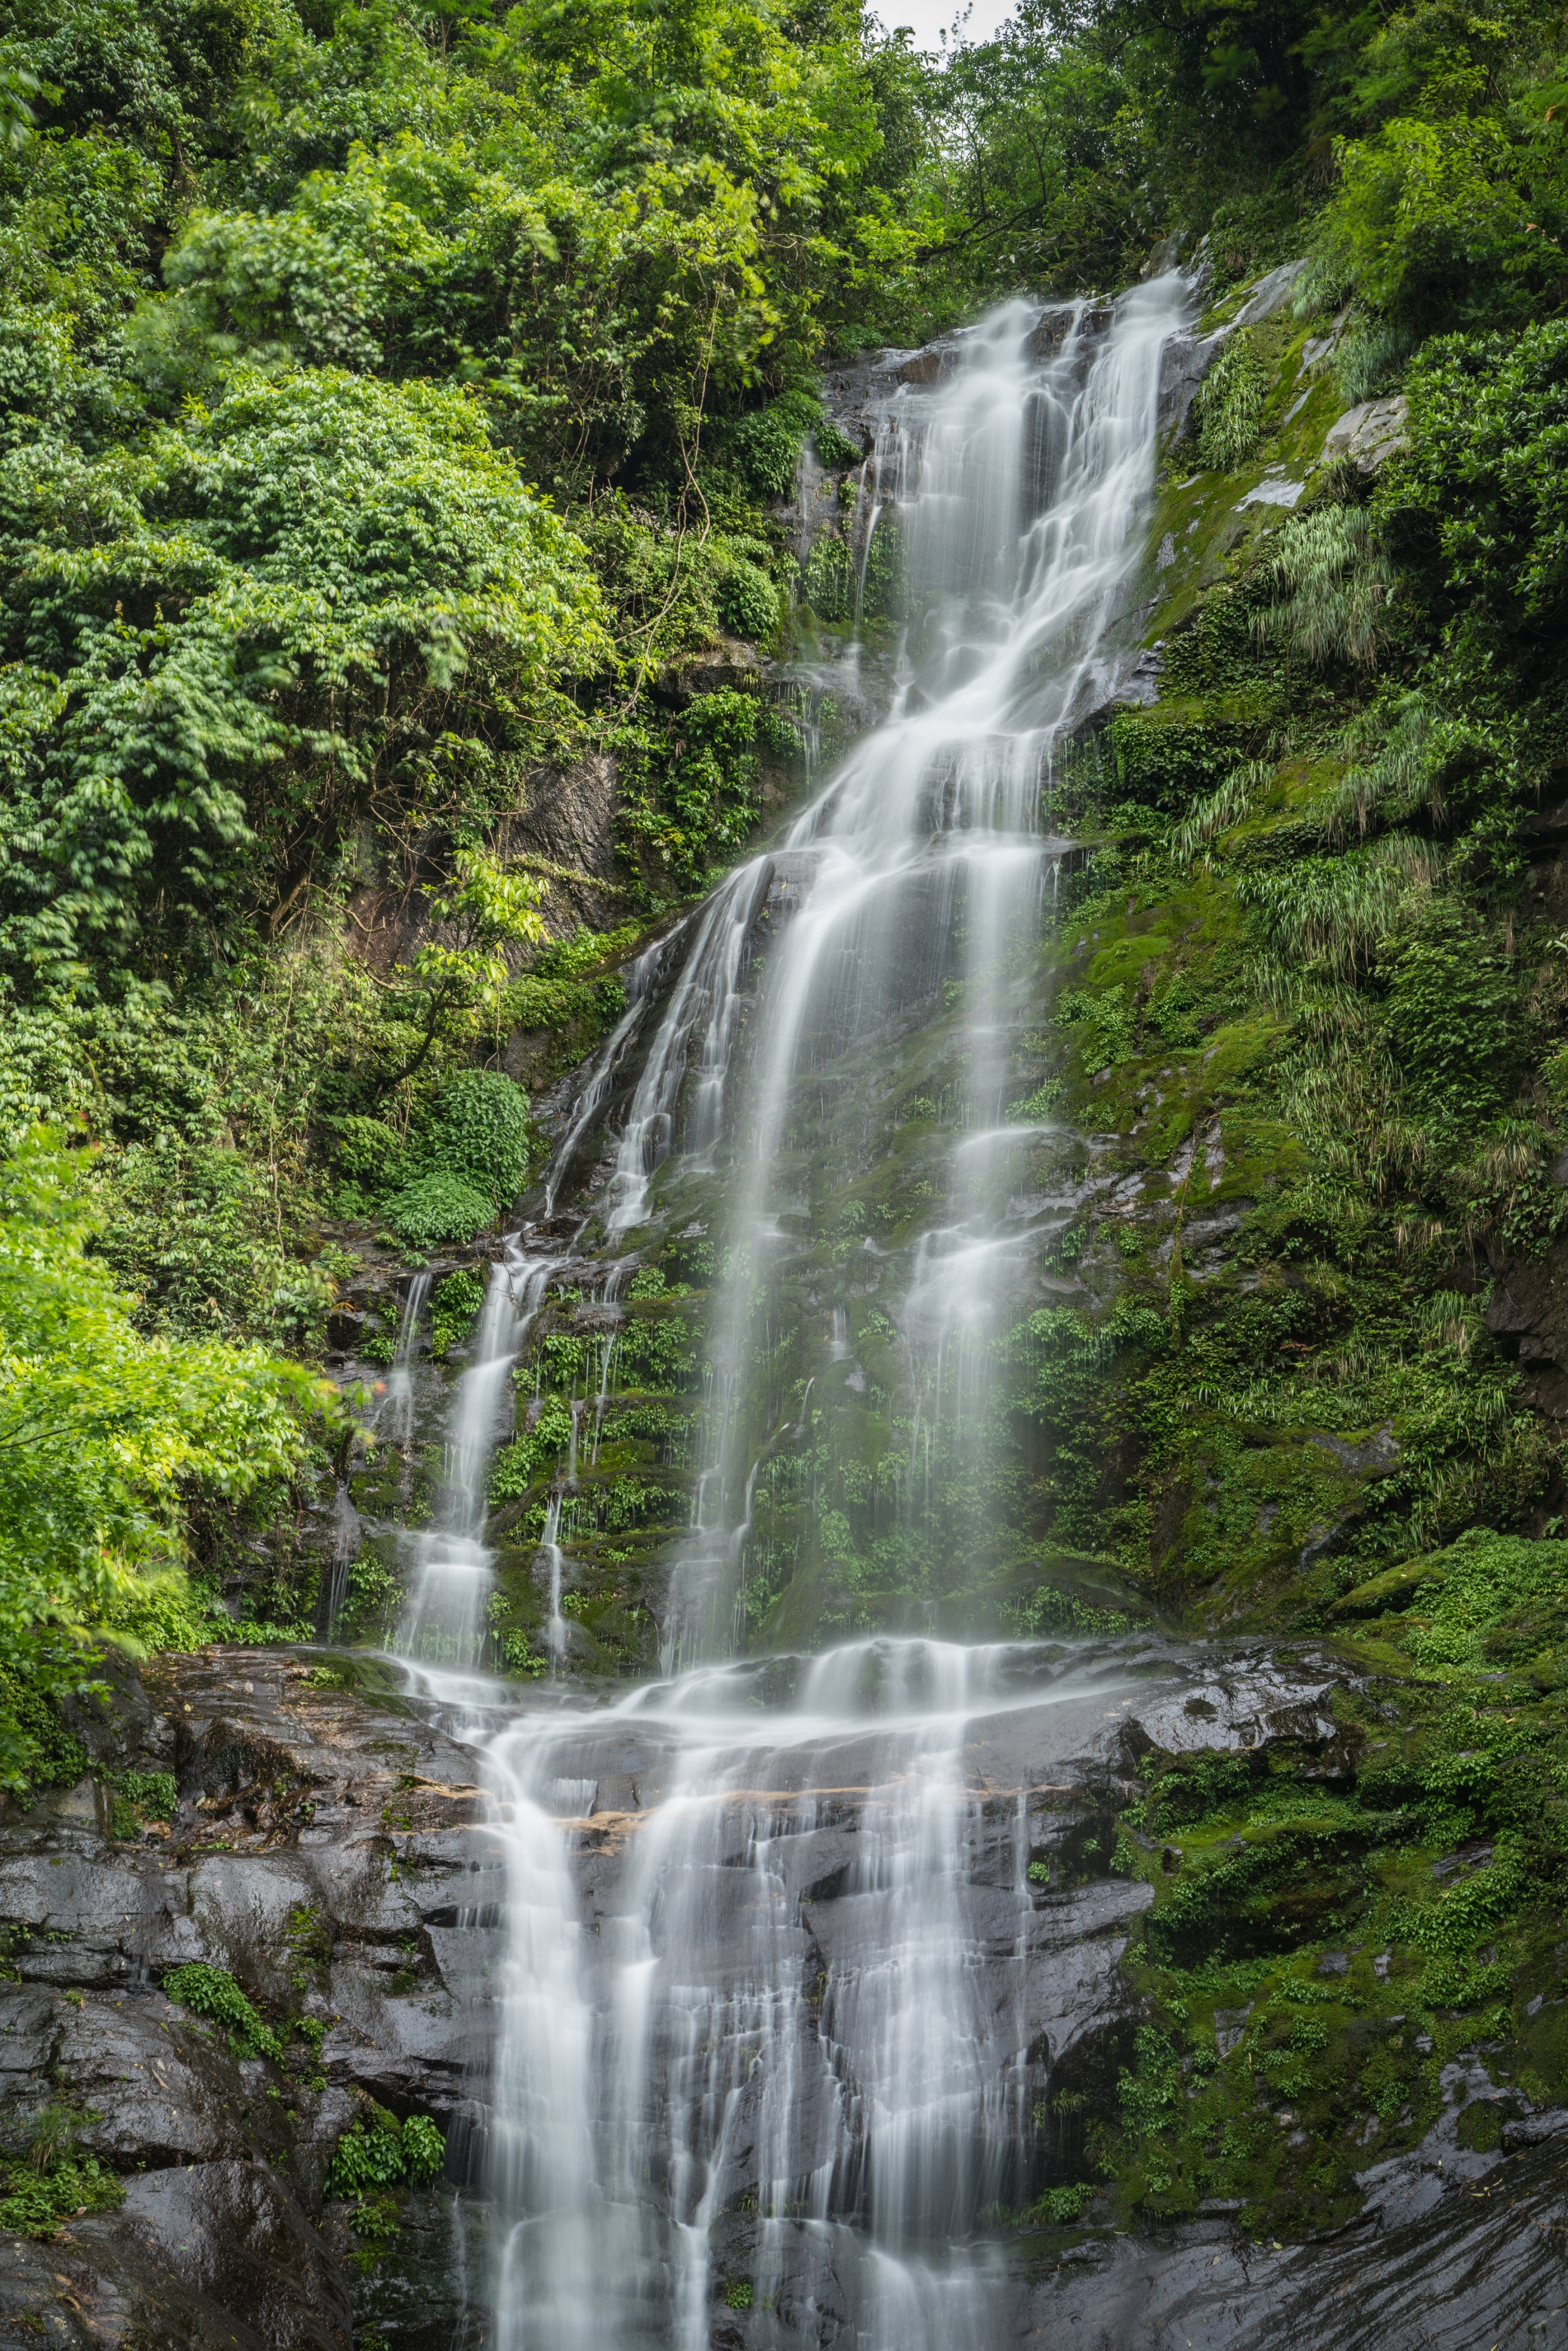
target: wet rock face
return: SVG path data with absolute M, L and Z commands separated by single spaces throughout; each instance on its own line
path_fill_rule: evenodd
M 1239 2243 L 1223 2220 L 1196 2221 L 1157 2245 L 1128 2238 L 1065 2243 L 1030 2294 L 1019 2340 L 1042 2346 L 1079 2342 L 1107 2351 L 1285 2351 L 1285 2346 L 1312 2346 L 1312 2351 L 1469 2351 L 1490 2345 L 1565 2351 L 1568 2331 L 1560 2247 L 1568 2215 L 1561 2155 L 1469 2159 L 1436 2132 L 1418 2158 L 1367 2176 L 1372 2193 L 1361 2221 L 1328 2242 L 1288 2247 Z
M 171 2346 L 169 2351 L 321 2351 L 350 2342 L 355 2295 L 395 2294 L 407 2246 L 451 2235 L 452 2189 L 401 2200 L 407 2219 L 366 2281 L 340 2205 L 322 2206 L 322 2188 L 336 2143 L 371 2098 L 402 2117 L 421 2112 L 440 2124 L 460 2174 L 489 2051 L 488 1991 L 451 1926 L 497 1893 L 471 1754 L 402 1711 L 382 1708 L 313 1680 L 315 1659 L 239 1650 L 160 1663 L 84 1724 L 104 1769 L 173 1770 L 182 1793 L 177 1819 L 114 1841 L 102 1784 L 89 1781 L 0 1820 L 0 1913 L 13 1980 L 0 1982 L 0 2153 L 23 2156 L 49 2108 L 67 2107 L 74 2143 L 124 2179 L 120 2208 L 79 2217 L 45 2246 L 5 2236 L 0 2262 L 0 2351 L 41 2340 Z M 226 1970 L 280 2032 L 286 2062 L 237 2055 L 223 2026 L 193 2014 L 157 1988 L 171 1970 L 197 1960 Z M 415 2290 L 421 2318 L 386 2332 L 409 2351 L 454 2338 L 419 2331 L 444 2299 L 429 2280 Z M 319 2062 L 290 2027 L 300 2016 L 324 2031 Z

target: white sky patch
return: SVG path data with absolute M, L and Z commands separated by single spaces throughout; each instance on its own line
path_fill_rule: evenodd
M 913 29 L 915 47 L 939 54 L 955 45 L 955 13 L 964 16 L 956 37 L 972 45 L 989 40 L 1011 13 L 1010 0 L 880 0 L 875 13 L 889 31 L 906 25 Z

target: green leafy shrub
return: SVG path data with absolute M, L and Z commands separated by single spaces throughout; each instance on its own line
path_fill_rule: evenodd
M 483 1276 L 472 1268 L 459 1268 L 436 1286 L 432 1301 L 432 1327 L 431 1353 L 437 1358 L 444 1357 L 451 1346 L 467 1333 L 484 1301 L 486 1287 Z
M 1446 120 L 1426 120 L 1408 112 L 1385 122 L 1372 139 L 1340 145 L 1338 184 L 1320 231 L 1322 247 L 1334 267 L 1379 309 L 1405 312 L 1428 328 L 1474 308 L 1474 278 L 1479 269 L 1518 279 L 1538 257 L 1531 244 L 1519 156 L 1502 123 L 1490 115 L 1458 120 L 1445 105 Z
M 876 520 L 863 558 L 863 614 L 868 618 L 904 619 L 909 617 L 911 600 L 909 553 L 906 536 L 895 509 L 885 509 Z
M 744 559 L 734 562 L 721 577 L 716 592 L 719 613 L 727 628 L 741 638 L 765 644 L 773 635 L 779 621 L 779 595 L 767 573 L 757 564 Z
M 350 1115 L 340 1122 L 332 1149 L 333 1164 L 344 1176 L 373 1196 L 397 1188 L 405 1176 L 407 1154 L 402 1139 L 384 1121 L 368 1116 Z
M 173 1820 L 178 1811 L 178 1792 L 176 1781 L 172 1773 L 127 1771 L 117 1773 L 113 1784 L 117 1792 L 149 1818 L 164 1821 Z
M 582 659 L 592 669 L 607 653 L 601 601 L 578 541 L 529 491 L 463 392 L 423 379 L 383 381 L 353 367 L 230 368 L 209 395 L 144 432 L 133 481 L 112 449 L 93 460 L 59 443 L 9 491 L 38 551 L 12 574 L 13 638 L 0 697 L 27 738 L 4 817 L 8 852 L 0 885 L 0 956 L 27 973 L 110 948 L 144 922 L 204 928 L 234 909 L 253 872 L 251 853 L 272 812 L 306 808 L 320 839 L 358 820 L 369 771 L 423 776 L 434 688 L 474 715 L 447 738 L 455 748 L 486 729 L 486 686 L 504 672 L 507 694 Z M 69 682 L 46 709 L 22 649 L 47 643 L 51 674 Z M 60 499 L 76 502 L 83 525 L 56 536 Z M 199 303 L 177 301 L 165 329 L 194 326 Z M 268 232 L 244 215 L 230 225 L 243 240 Z M 124 778 L 117 790 L 99 789 L 103 771 Z
M 808 432 L 816 428 L 821 406 L 812 395 L 800 392 L 787 392 L 777 398 L 764 409 L 730 425 L 726 437 L 727 445 L 751 486 L 767 496 L 782 499 L 791 496 L 801 445 Z
M 1056 2226 L 1068 2226 L 1076 2221 L 1099 2191 L 1092 2183 L 1060 2184 L 1047 2190 L 1034 2209 L 1034 2217 Z
M 387 1217 L 398 1237 L 409 1249 L 424 1253 L 444 1245 L 461 1245 L 471 1241 L 496 1220 L 493 1196 L 457 1175 L 436 1173 L 419 1177 L 398 1192 L 387 1204 Z
M 1436 538 L 1443 586 L 1448 592 L 1476 595 L 1490 614 L 1511 622 L 1557 614 L 1568 594 L 1568 471 L 1562 460 L 1563 435 L 1568 424 L 1568 321 L 1554 319 L 1530 325 L 1520 335 L 1449 336 L 1427 345 L 1408 371 L 1413 451 L 1390 495 L 1400 509 L 1419 511 Z
M 178 1812 L 177 1784 L 172 1774 L 122 1771 L 106 1784 L 110 1818 L 110 1834 L 117 1840 L 130 1840 L 138 1834 L 146 1820 L 171 1821 Z
M 0 2227 L 37 2240 L 47 2240 L 56 2235 L 63 2222 L 83 2212 L 112 2209 L 121 2202 L 124 2189 L 119 2177 L 93 2158 L 77 2155 L 57 2158 L 37 2168 L 11 2165 L 0 2171 L 5 2191 L 0 2197 Z
M 300 1370 L 222 1343 L 145 1339 L 110 1269 L 88 1252 L 102 1212 L 90 1186 L 90 1161 L 40 1129 L 0 1169 L 0 1639 L 7 1671 L 43 1695 L 91 1684 L 91 1627 L 137 1629 L 193 1620 L 177 1581 L 183 1511 L 194 1497 L 221 1497 L 230 1505 L 288 1475 L 303 1456 L 302 1417 L 319 1405 L 320 1385 Z M 32 1722 L 13 1709 L 0 1680 L 0 1781 L 16 1785 L 39 1754 Z
M 820 460 L 825 467 L 836 470 L 860 466 L 865 455 L 862 447 L 842 432 L 831 419 L 824 417 L 818 420 L 811 431 Z
M 1424 1107 L 1446 1113 L 1462 1124 L 1472 1125 L 1503 1108 L 1526 1041 L 1517 988 L 1507 961 L 1475 929 L 1456 918 L 1435 922 L 1387 961 L 1386 1018 L 1391 1045 L 1408 1090 Z
M 162 1988 L 167 1997 L 183 2006 L 227 2028 L 235 2054 L 246 2058 L 261 2056 L 280 2062 L 283 2049 L 278 2036 L 267 2026 L 229 1972 L 204 1963 L 190 1963 L 170 1971 L 163 1979 Z
M 419 1140 L 417 1157 L 423 1171 L 455 1178 L 489 1196 L 493 1207 L 504 1207 L 516 1198 L 526 1178 L 531 1150 L 527 1096 L 512 1080 L 495 1071 L 469 1070 L 447 1080 Z
M 415 2115 L 402 2123 L 386 2109 L 373 2106 L 368 2124 L 358 2123 L 340 2139 L 327 2179 L 327 2195 L 347 2199 L 401 2185 L 425 2187 L 439 2175 L 445 2159 L 444 2135 L 431 2118 Z
M 1086 1070 L 1120 1066 L 1135 1056 L 1137 1050 L 1126 989 L 1118 986 L 1097 994 L 1084 988 L 1063 991 L 1057 1003 L 1057 1019 L 1075 1030 Z
M 853 601 L 853 565 L 849 543 L 835 531 L 821 531 L 813 538 L 801 576 L 801 593 L 805 601 L 822 621 L 841 622 L 851 616 Z

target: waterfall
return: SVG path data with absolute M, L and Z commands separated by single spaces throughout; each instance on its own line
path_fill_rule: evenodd
M 1026 1021 L 1019 979 L 1066 842 L 1041 829 L 1054 746 L 1113 690 L 1119 659 L 1114 635 L 1137 546 L 1134 526 L 1154 486 L 1163 355 L 1185 312 L 1186 282 L 1172 276 L 1134 290 L 1110 309 L 1010 303 L 955 340 L 936 387 L 899 383 L 884 401 L 868 473 L 877 528 L 899 517 L 916 618 L 904 628 L 893 713 L 840 766 L 775 850 L 740 866 L 707 901 L 644 1061 L 601 1205 L 612 1241 L 632 1233 L 654 1211 L 659 1186 L 728 1162 L 728 1273 L 713 1311 L 714 1411 L 698 1520 L 674 1568 L 664 1647 L 675 1666 L 732 1652 L 750 1530 L 747 1499 L 758 1458 L 786 1399 L 748 1394 L 761 1300 L 803 1264 L 811 1180 L 823 1194 L 853 1165 L 859 1135 L 835 1133 L 833 1104 L 875 1095 L 912 1025 L 946 1019 L 954 1076 L 943 1113 L 955 1139 L 929 1185 L 936 1211 L 910 1252 L 898 1312 L 913 1437 L 907 1528 L 916 1543 L 951 1542 L 921 1511 L 919 1458 L 958 1461 L 976 1492 L 985 1481 L 988 1349 L 1004 1303 L 1032 1290 L 1040 1242 L 1066 1220 L 1050 1208 L 1021 1215 L 1010 1201 L 1009 1169 L 1042 1130 L 1008 1116 L 1008 1064 Z M 764 972 L 737 1050 L 755 945 L 773 911 Z
M 1168 277 L 1103 308 L 1009 305 L 953 342 L 939 381 L 889 389 L 866 475 L 874 528 L 902 530 L 914 611 L 896 649 L 893 710 L 827 780 L 779 848 L 746 863 L 636 969 L 628 1011 L 591 1070 L 545 1186 L 549 1216 L 622 1071 L 635 1068 L 609 1172 L 581 1215 L 623 1248 L 689 1176 L 727 1186 L 727 1266 L 712 1310 L 712 1441 L 663 1625 L 665 1680 L 588 1703 L 568 1683 L 559 1490 L 550 1498 L 537 1572 L 549 1574 L 551 1677 L 524 1708 L 476 1676 L 489 1584 L 485 1482 L 528 1320 L 568 1260 L 507 1243 L 454 1404 L 438 1525 L 415 1541 L 417 1574 L 400 1640 L 413 1678 L 481 1748 L 507 1863 L 506 1946 L 486 2114 L 484 2178 L 497 2208 L 493 2338 L 503 2351 L 993 2350 L 1017 2329 L 1003 2227 L 1050 2176 L 1073 2051 L 1115 2012 L 1119 1934 L 1147 1889 L 1091 1871 L 1058 1914 L 1037 1890 L 1056 1878 L 1053 1764 L 1087 1752 L 1124 1690 L 1169 1670 L 1160 1654 L 877 1635 L 810 1656 L 730 1662 L 761 1471 L 778 1446 L 802 1442 L 818 1395 L 857 1377 L 849 1309 L 800 1276 L 812 1165 L 852 1164 L 861 1102 L 904 1082 L 903 1040 L 943 1021 L 948 1053 L 924 1217 L 898 1256 L 896 1335 L 907 1385 L 898 1503 L 907 1541 L 930 1541 L 932 1465 L 958 1459 L 983 1502 L 989 1340 L 1004 1306 L 1035 1293 L 1050 1207 L 1013 1201 L 1008 1168 L 1042 1125 L 1007 1101 L 1024 964 L 1066 843 L 1048 831 L 1052 748 L 1113 689 L 1138 517 L 1155 478 L 1162 358 L 1186 297 Z M 770 1292 L 793 1269 L 822 1335 L 810 1375 L 752 1393 L 747 1367 Z M 571 1479 L 603 1421 L 613 1337 L 572 1398 Z

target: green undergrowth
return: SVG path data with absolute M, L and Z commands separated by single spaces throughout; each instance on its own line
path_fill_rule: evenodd
M 178 1811 L 178 1788 L 172 1773 L 123 1770 L 115 1773 L 106 1784 L 111 1836 L 120 1840 L 134 1838 L 147 1823 L 165 1823 L 174 1820 Z
M 204 2022 L 195 2032 L 214 2024 L 225 2032 L 230 2051 L 239 2060 L 266 2059 L 309 2093 L 320 2093 L 328 2085 L 319 2059 L 328 2027 L 321 2019 L 298 2011 L 278 2012 L 277 2023 L 270 2023 L 229 1971 L 201 1961 L 169 1970 L 160 1984 L 165 1997 Z M 288 1962 L 288 1980 L 297 1995 L 308 1991 L 330 1958 L 330 1935 L 315 1911 L 298 1907 L 290 1912 L 281 1943 Z
M 1109 2114 L 1092 2138 L 1100 2168 L 1124 2210 L 1176 2217 L 1216 2197 L 1239 2206 L 1244 2227 L 1271 2236 L 1337 2225 L 1359 2205 L 1356 2173 L 1416 2141 L 1457 2102 L 1460 2145 L 1491 2152 L 1511 2118 L 1568 2100 L 1568 2011 L 1562 1998 L 1562 1902 L 1568 1877 L 1568 1673 L 1561 1602 L 1568 1545 L 1476 1532 L 1448 1549 L 1386 1572 L 1341 1605 L 1355 1633 L 1327 1656 L 1326 1737 L 1258 1750 L 1145 1755 L 1139 1768 L 1147 1792 L 1123 1813 L 1116 1862 L 1154 1889 L 1130 1961 L 1146 2007 Z M 1186 1710 L 1199 1721 L 1208 1702 L 1196 1695 Z
M 368 2116 L 355 2123 L 340 2137 L 327 2179 L 326 2192 L 329 2197 L 355 2199 L 395 2186 L 426 2187 L 438 2176 L 444 2163 L 444 2138 L 437 2125 L 427 2116 L 416 2115 L 401 2121 L 386 2108 L 371 2105 Z
M 29 2118 L 27 2127 L 31 2135 L 24 2161 L 0 2164 L 0 2227 L 45 2242 L 58 2235 L 66 2222 L 91 2212 L 116 2208 L 123 2199 L 122 2182 L 113 2169 L 82 2149 L 78 2134 L 94 2118 L 56 2101 Z
M 489 1604 L 490 1659 L 497 1670 L 530 1677 L 548 1669 L 544 1635 L 549 1597 L 538 1570 L 539 1544 L 553 1510 L 564 1562 L 562 1604 L 576 1667 L 616 1675 L 645 1670 L 655 1650 L 653 1603 L 661 1593 L 669 1542 L 689 1518 L 692 1488 L 706 1447 L 706 1288 L 677 1274 L 711 1272 L 711 1255 L 699 1241 L 674 1259 L 669 1276 L 652 1264 L 633 1273 L 619 1303 L 607 1310 L 566 1284 L 547 1293 L 530 1326 L 527 1350 L 514 1369 L 516 1431 L 497 1451 L 488 1476 L 489 1539 L 496 1547 L 497 1587 Z M 419 1514 L 433 1489 L 434 1464 L 383 1445 L 354 1458 L 349 1479 L 355 1504 L 369 1516 Z M 394 1561 L 367 1550 L 350 1567 L 350 1598 L 339 1620 L 338 1638 L 382 1641 L 402 1598 Z M 465 1335 L 484 1296 L 481 1274 L 462 1268 L 438 1283 L 433 1295 L 428 1350 L 438 1361 Z
M 162 1980 L 164 1995 L 184 2008 L 225 2028 L 235 2053 L 243 2057 L 267 2057 L 281 2062 L 283 2040 L 261 2017 L 250 2001 L 227 1971 L 198 1961 L 172 1970 Z

